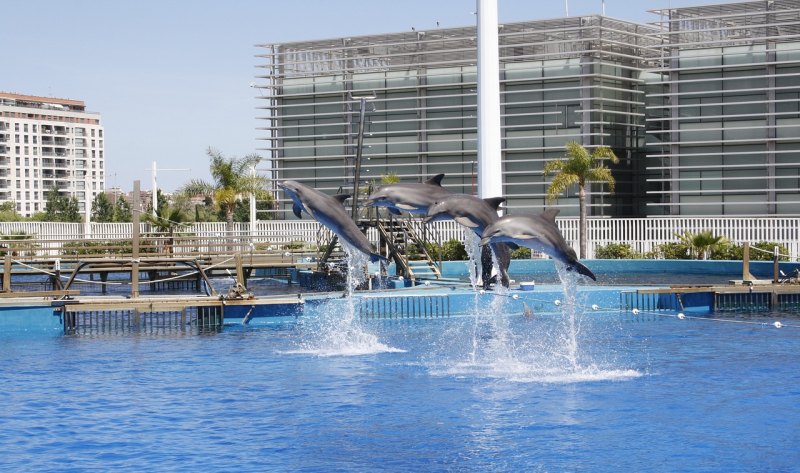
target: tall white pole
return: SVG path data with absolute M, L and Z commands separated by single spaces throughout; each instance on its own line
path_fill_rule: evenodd
M 497 0 L 477 0 L 478 23 L 477 34 L 477 69 L 478 149 L 478 193 L 480 198 L 497 197 L 503 194 L 502 177 L 500 121 L 499 54 Z

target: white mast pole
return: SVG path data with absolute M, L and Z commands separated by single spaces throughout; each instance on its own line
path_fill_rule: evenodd
M 499 61 L 497 0 L 477 0 L 478 23 L 477 34 L 477 99 L 478 119 L 477 123 L 478 133 L 478 193 L 480 198 L 503 196 L 502 166 L 501 159 Z

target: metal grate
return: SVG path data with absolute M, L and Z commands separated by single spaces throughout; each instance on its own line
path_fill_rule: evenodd
M 378 318 L 391 319 L 409 318 L 414 319 L 450 317 L 450 299 L 445 295 L 408 295 L 396 297 L 378 296 L 361 298 L 358 308 L 359 317 L 363 319 L 374 319 Z
M 62 320 L 65 334 L 83 334 L 118 333 L 138 332 L 151 333 L 182 331 L 197 329 L 219 329 L 223 323 L 223 314 L 222 307 L 216 306 L 209 307 L 187 307 L 182 310 L 162 311 L 142 311 L 135 309 L 70 310 L 69 306 L 64 309 Z

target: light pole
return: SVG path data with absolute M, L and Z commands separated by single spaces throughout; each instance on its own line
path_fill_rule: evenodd
M 157 166 L 156 161 L 153 161 L 151 171 L 152 197 L 152 213 L 153 217 L 157 216 L 158 201 L 157 196 Z M 177 168 L 175 169 L 161 169 L 161 171 L 191 171 L 191 168 Z
M 358 195 L 361 165 L 365 120 L 366 104 L 367 100 L 371 100 L 377 97 L 373 94 L 373 95 L 356 97 L 351 96 L 352 99 L 358 98 L 360 101 L 360 116 L 357 141 L 354 175 L 352 213 L 352 217 L 355 222 L 357 216 L 358 202 Z

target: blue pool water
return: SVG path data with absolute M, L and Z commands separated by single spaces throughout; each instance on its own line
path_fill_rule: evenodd
M 310 306 L 302 317 L 260 319 L 257 326 L 226 326 L 219 334 L 174 330 L 137 333 L 91 333 L 68 337 L 41 331 L 0 333 L 0 471 L 194 471 L 201 472 L 326 471 L 537 471 L 799 471 L 800 455 L 800 320 L 783 317 L 784 328 L 774 328 L 771 317 L 750 316 L 719 320 L 573 309 L 567 304 L 526 317 L 507 307 L 509 298 L 500 298 L 479 314 L 431 319 L 354 320 L 347 300 L 333 300 Z M 577 334 L 572 344 L 568 320 L 573 314 Z

